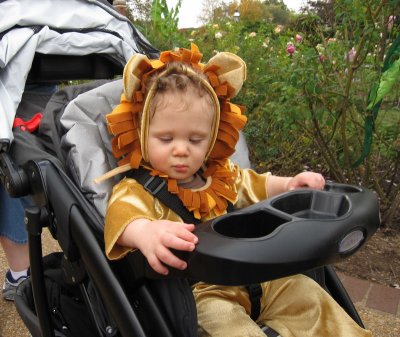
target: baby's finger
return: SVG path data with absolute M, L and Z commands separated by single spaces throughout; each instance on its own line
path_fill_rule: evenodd
M 198 241 L 198 237 L 190 231 L 187 230 L 183 228 L 180 228 L 176 233 L 177 236 L 183 240 L 190 242 L 194 244 L 197 244 Z
M 195 228 L 195 225 L 194 224 L 178 223 L 178 224 L 182 225 L 180 226 L 190 231 L 191 232 L 193 232 Z
M 314 185 L 313 188 L 318 189 L 323 189 L 323 188 L 325 184 L 325 180 L 322 175 L 318 174 L 317 176 L 316 174 L 316 178 L 313 185 Z
M 186 239 L 181 237 L 179 234 L 170 234 L 172 235 L 167 235 L 162 238 L 162 244 L 166 247 L 178 250 L 185 251 L 193 251 L 195 248 L 195 242 Z M 197 243 L 197 237 L 195 237 L 196 241 Z M 191 234 L 190 232 L 187 233 Z
M 160 248 L 157 252 L 157 256 L 160 261 L 169 266 L 177 269 L 182 270 L 186 269 L 187 265 L 188 264 L 184 261 L 175 256 L 170 250 L 165 247 L 160 247 Z
M 169 232 L 173 235 L 174 235 L 186 241 L 193 242 L 191 243 L 197 244 L 198 240 L 197 236 L 192 233 L 192 232 L 195 228 L 194 224 L 189 224 L 177 222 L 174 222 L 172 226 L 169 228 Z
M 167 275 L 169 271 L 168 270 L 161 262 L 156 255 L 153 255 L 149 257 L 148 256 L 147 260 L 152 269 L 158 273 L 163 275 Z

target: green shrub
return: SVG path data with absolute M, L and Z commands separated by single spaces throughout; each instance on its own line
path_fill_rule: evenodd
M 249 121 L 245 131 L 254 165 L 261 171 L 270 170 L 278 174 L 293 174 L 303 169 L 321 171 L 329 178 L 339 182 L 358 184 L 373 188 L 380 196 L 385 223 L 397 222 L 400 205 L 400 154 L 399 63 L 400 48 L 398 21 L 390 30 L 387 24 L 389 16 L 393 14 L 396 8 L 395 1 L 335 1 L 335 16 L 332 25 L 328 26 L 316 15 L 302 15 L 285 27 L 266 22 L 234 22 L 224 18 L 197 29 L 176 32 L 175 39 L 183 47 L 189 47 L 191 41 L 196 43 L 204 54 L 203 60 L 207 60 L 218 51 L 234 52 L 246 61 L 248 76 L 241 93 L 233 101 L 246 105 Z M 378 88 L 381 83 L 386 90 L 380 101 Z M 291 54 L 286 51 L 290 43 L 296 50 Z M 154 41 L 156 46 L 163 46 L 163 41 Z M 296 35 L 302 36 L 302 41 L 296 40 Z

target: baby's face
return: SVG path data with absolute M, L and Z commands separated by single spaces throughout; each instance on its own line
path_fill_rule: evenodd
M 205 159 L 209 146 L 213 121 L 213 107 L 210 105 L 205 97 L 199 97 L 194 93 L 189 91 L 185 93 L 175 94 L 171 94 L 163 100 L 157 107 L 153 117 L 150 122 L 148 138 L 148 154 L 150 163 L 153 168 L 168 175 L 170 178 L 175 179 L 180 183 L 188 182 L 192 180 L 194 175 L 201 167 Z

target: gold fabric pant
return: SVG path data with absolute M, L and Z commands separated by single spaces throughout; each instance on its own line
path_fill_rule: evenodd
M 371 336 L 370 332 L 361 328 L 332 298 L 328 293 L 313 280 L 303 275 L 289 277 L 263 283 L 260 316 L 255 323 L 250 317 L 251 305 L 247 289 L 243 287 L 222 286 L 210 285 L 202 283 L 197 284 L 193 290 L 196 302 L 198 315 L 199 337 L 211 336 L 216 337 L 266 337 L 257 324 L 263 324 L 275 330 L 283 337 L 305 337 L 309 336 L 320 337 L 338 337 Z

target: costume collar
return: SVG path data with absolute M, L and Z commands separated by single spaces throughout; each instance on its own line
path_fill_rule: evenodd
M 201 175 L 206 181 L 203 187 L 195 189 L 184 188 L 177 183 L 176 179 L 172 179 L 163 173 L 144 166 L 144 167 L 150 171 L 150 175 L 154 176 L 158 176 L 166 180 L 168 189 L 169 192 L 178 196 L 186 208 L 193 213 L 196 219 L 201 219 L 209 216 L 214 213 L 217 216 L 225 214 L 228 206 L 228 202 L 233 204 L 237 198 L 237 194 L 235 188 L 236 173 L 229 169 L 229 162 L 227 162 L 225 167 L 218 167 L 214 170 L 207 170 L 201 173 Z

